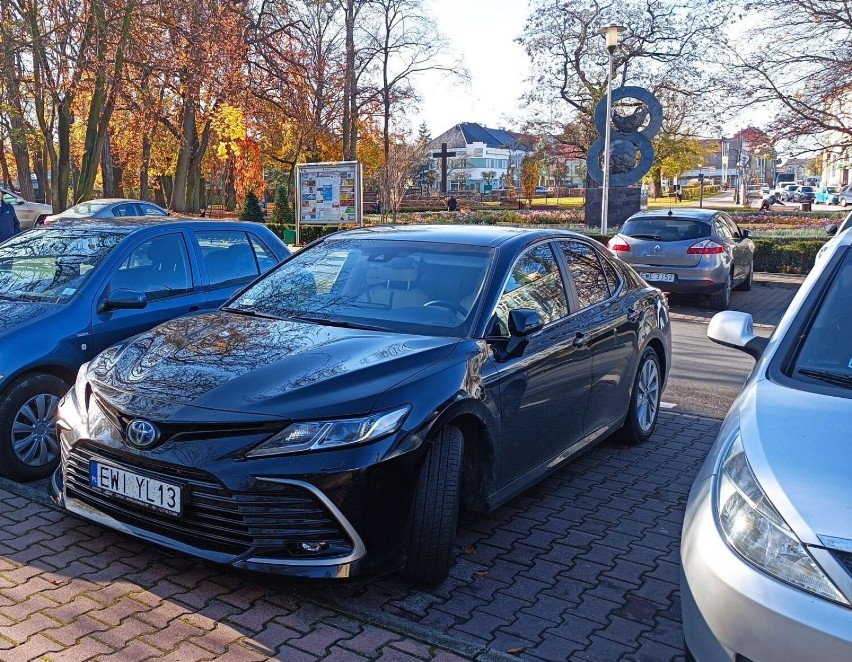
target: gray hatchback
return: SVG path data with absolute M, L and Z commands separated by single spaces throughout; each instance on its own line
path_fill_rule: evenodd
M 682 293 L 699 293 L 708 295 L 711 307 L 720 310 L 728 309 L 732 289 L 747 291 L 752 288 L 754 247 L 748 230 L 740 229 L 729 215 L 715 210 L 691 209 L 680 209 L 676 211 L 661 212 L 657 210 L 640 212 L 628 218 L 619 232 L 608 243 L 609 250 L 620 259 L 629 264 L 649 283 L 664 291 Z

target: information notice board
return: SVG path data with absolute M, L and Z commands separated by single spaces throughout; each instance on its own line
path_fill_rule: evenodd
M 362 187 L 361 164 L 356 161 L 298 164 L 296 168 L 296 242 L 300 242 L 300 224 L 353 224 L 362 225 Z

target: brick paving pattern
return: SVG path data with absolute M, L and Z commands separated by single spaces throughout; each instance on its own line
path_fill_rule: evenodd
M 797 292 L 798 288 L 774 284 L 760 285 L 756 283 L 750 292 L 732 292 L 730 310 L 748 312 L 752 314 L 755 325 L 773 327 L 779 323 Z M 707 307 L 706 299 L 696 295 L 669 295 L 669 302 L 673 318 L 701 322 L 708 322 L 718 312 Z
M 394 576 L 366 581 L 322 584 L 241 573 L 198 563 L 71 517 L 25 496 L 29 491 L 4 481 L 0 495 L 0 661 L 155 660 L 392 660 L 526 659 L 531 660 L 682 660 L 678 574 L 678 546 L 683 512 L 691 482 L 715 435 L 718 420 L 663 412 L 658 429 L 650 441 L 637 447 L 606 443 L 486 517 L 464 516 L 460 525 L 456 564 L 448 580 L 432 589 L 415 588 Z

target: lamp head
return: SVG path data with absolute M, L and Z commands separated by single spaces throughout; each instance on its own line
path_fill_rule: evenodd
M 621 34 L 625 32 L 627 28 L 619 25 L 611 24 L 611 25 L 603 27 L 598 30 L 599 34 L 605 37 L 606 43 L 606 47 L 609 49 L 613 49 L 618 45 Z

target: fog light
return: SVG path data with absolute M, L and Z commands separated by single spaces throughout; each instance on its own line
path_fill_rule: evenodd
M 304 542 L 299 545 L 300 550 L 305 553 L 312 554 L 320 553 L 321 552 L 328 548 L 328 544 L 324 542 Z

